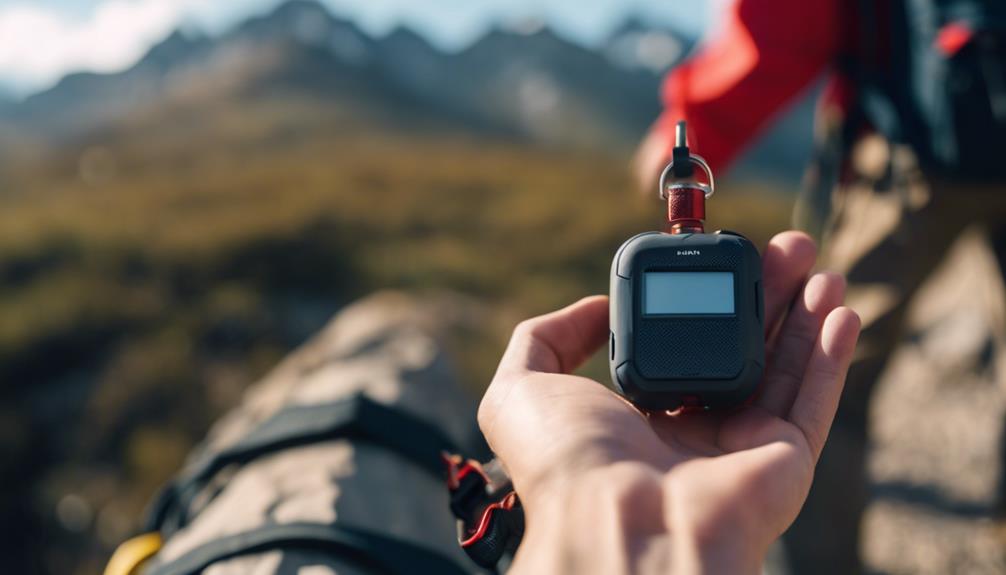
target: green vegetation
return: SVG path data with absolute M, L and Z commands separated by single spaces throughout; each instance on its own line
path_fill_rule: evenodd
M 345 116 L 286 112 L 306 108 L 265 106 L 239 114 L 223 108 L 193 118 L 184 110 L 133 119 L 124 130 L 21 162 L 4 176 L 6 189 L 0 190 L 0 378 L 4 400 L 1 472 L 9 492 L 30 494 L 25 520 L 51 522 L 60 494 L 79 493 L 97 512 L 91 530 L 107 545 L 125 533 L 157 485 L 166 479 L 215 417 L 238 400 L 241 390 L 352 299 L 379 288 L 458 291 L 486 301 L 498 316 L 458 354 L 467 383 L 474 392 L 485 385 L 511 325 L 520 318 L 560 306 L 586 294 L 606 292 L 610 257 L 629 235 L 659 226 L 662 206 L 632 191 L 624 159 L 440 134 L 362 130 Z M 788 200 L 783 196 L 731 189 L 727 183 L 711 205 L 714 226 L 744 231 L 760 244 L 788 222 Z M 70 572 L 69 558 L 92 552 L 91 571 L 102 556 L 86 539 L 51 536 L 46 552 L 53 571 Z M 589 369 L 601 377 L 601 361 Z

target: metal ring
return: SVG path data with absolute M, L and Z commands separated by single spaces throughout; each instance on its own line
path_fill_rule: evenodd
M 701 168 L 705 172 L 708 177 L 709 182 L 708 186 L 699 184 L 701 188 L 705 190 L 705 196 L 707 199 L 713 195 L 715 190 L 715 182 L 713 173 L 707 162 L 701 156 L 695 155 L 690 155 L 689 159 L 694 164 Z M 661 200 L 667 200 L 665 192 L 667 179 L 673 168 L 674 164 L 673 159 L 665 168 L 660 176 L 658 193 Z

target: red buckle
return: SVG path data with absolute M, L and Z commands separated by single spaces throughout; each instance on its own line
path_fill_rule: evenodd
M 505 554 L 514 552 L 522 537 L 524 525 L 523 513 L 518 496 L 512 489 L 506 477 L 493 481 L 491 477 L 497 475 L 493 467 L 496 463 L 489 463 L 489 471 L 476 461 L 445 453 L 442 457 L 446 467 L 446 477 L 450 498 L 450 508 L 457 521 L 457 537 L 459 545 L 474 562 L 483 567 L 493 568 Z
M 462 480 L 471 473 L 477 473 L 481 478 L 484 484 L 488 485 L 490 481 L 487 475 L 477 461 L 471 460 L 465 460 L 459 455 L 454 455 L 442 452 L 441 457 L 447 468 L 447 485 L 449 490 L 456 491 L 459 487 Z
M 493 514 L 497 511 L 509 511 L 513 509 L 517 502 L 517 496 L 515 492 L 511 491 L 500 501 L 490 504 L 483 512 L 477 527 L 468 538 L 460 542 L 461 546 L 465 548 L 474 544 L 483 538 L 486 534 L 493 518 Z

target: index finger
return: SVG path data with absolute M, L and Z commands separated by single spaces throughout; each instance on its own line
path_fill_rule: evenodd
M 786 231 L 773 237 L 766 248 L 763 260 L 763 281 L 765 305 L 765 327 L 766 337 L 771 334 L 803 285 L 816 261 L 817 251 L 814 241 L 805 233 L 794 231 Z

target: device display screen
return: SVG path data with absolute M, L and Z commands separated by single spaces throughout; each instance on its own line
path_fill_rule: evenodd
M 648 315 L 673 314 L 677 315 L 730 314 L 735 313 L 734 288 L 734 274 L 730 272 L 645 272 L 643 284 L 643 314 Z

